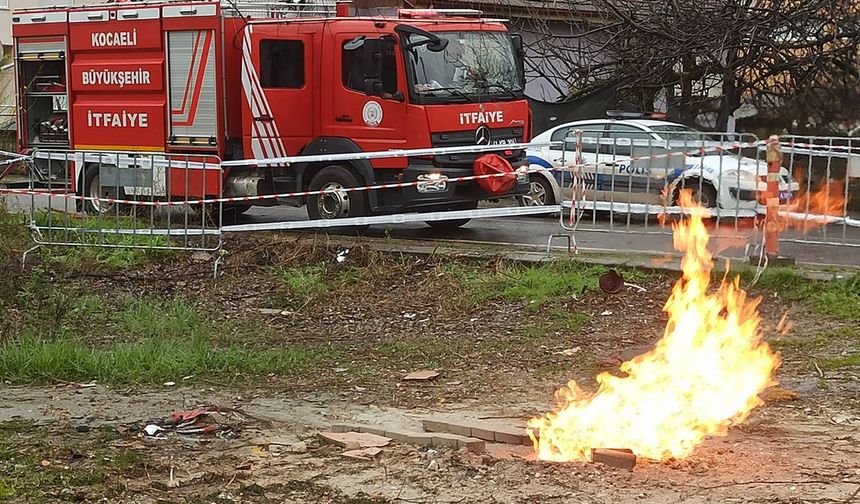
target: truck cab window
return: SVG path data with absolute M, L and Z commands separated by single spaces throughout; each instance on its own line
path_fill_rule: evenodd
M 395 54 L 395 45 L 392 40 L 382 39 L 366 39 L 359 48 L 349 48 L 350 42 L 345 42 L 342 48 L 342 77 L 343 85 L 348 89 L 360 92 L 367 93 L 367 80 L 374 80 L 381 81 L 383 93 L 391 95 L 397 92 L 397 70 Z M 377 53 L 378 62 L 374 61 L 374 53 Z
M 303 41 L 289 40 L 262 40 L 260 44 L 260 80 L 263 88 L 279 88 L 298 89 L 304 87 L 305 81 L 305 68 L 304 45 Z

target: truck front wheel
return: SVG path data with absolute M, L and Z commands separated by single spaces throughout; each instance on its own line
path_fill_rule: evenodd
M 462 218 L 460 219 L 443 220 L 433 221 L 427 221 L 426 224 L 436 231 L 452 231 L 461 227 L 468 223 L 471 219 L 469 218 Z M 478 206 L 478 201 L 468 203 L 455 206 L 449 209 L 454 211 L 463 210 L 475 210 Z
M 312 178 L 309 187 L 309 191 L 323 191 L 323 193 L 314 195 L 309 197 L 307 207 L 309 218 L 313 220 L 320 219 L 334 219 L 365 216 L 367 212 L 366 195 L 362 192 L 349 192 L 344 189 L 359 187 L 360 183 L 357 177 L 348 169 L 342 166 L 333 165 L 322 169 Z

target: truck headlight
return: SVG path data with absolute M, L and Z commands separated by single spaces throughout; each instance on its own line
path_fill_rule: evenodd
M 529 178 L 528 173 L 528 169 L 526 166 L 522 166 L 516 169 L 517 178 L 517 182 L 523 184 L 528 183 Z
M 430 172 L 432 173 L 422 174 L 417 177 L 418 182 L 417 187 L 417 191 L 420 193 L 432 193 L 445 192 L 447 189 L 448 177 L 437 172 Z

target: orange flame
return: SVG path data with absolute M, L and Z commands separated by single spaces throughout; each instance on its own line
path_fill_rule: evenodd
M 707 249 L 709 236 L 703 221 L 704 209 L 694 204 L 688 192 L 682 196 L 682 205 L 691 211 L 690 218 L 674 225 L 674 245 L 677 250 L 684 251 L 683 274 L 663 308 L 670 317 L 664 335 L 652 351 L 623 363 L 619 369 L 627 376 L 615 376 L 605 372 L 597 375 L 598 390 L 592 394 L 585 392 L 573 381 L 556 393 L 560 409 L 529 421 L 529 432 L 539 459 L 554 461 L 589 460 L 592 448 L 630 448 L 637 456 L 657 461 L 686 458 L 708 436 L 725 434 L 729 427 L 744 420 L 752 409 L 762 403 L 757 394 L 775 382 L 772 376 L 780 360 L 761 339 L 760 320 L 757 309 L 760 299 L 749 299 L 737 281 L 723 281 L 715 292 L 709 293 L 713 258 Z
M 846 196 L 844 181 L 838 179 L 822 180 L 816 189 L 814 184 L 809 184 L 808 190 L 803 171 L 800 167 L 795 172 L 795 178 L 801 187 L 797 196 L 787 205 L 782 210 L 803 214 L 803 219 L 782 218 L 782 227 L 799 229 L 805 232 L 829 223 L 827 217 L 845 217 L 848 200 Z M 824 216 L 824 218 L 815 218 L 815 216 Z

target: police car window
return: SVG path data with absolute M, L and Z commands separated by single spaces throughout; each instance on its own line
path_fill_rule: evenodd
M 304 87 L 305 81 L 305 71 L 304 42 L 295 40 L 261 40 L 260 45 L 260 80 L 263 88 L 279 88 L 298 89 Z
M 572 127 L 561 128 L 555 131 L 551 136 L 551 142 L 561 142 L 570 135 L 574 136 L 577 129 L 582 129 L 585 136 L 596 139 L 602 135 L 603 125 L 597 124 L 593 125 L 583 125 Z M 582 153 L 596 153 L 598 146 L 596 142 L 583 142 L 582 149 Z M 551 150 L 562 150 L 562 145 L 555 145 L 551 146 Z M 572 144 L 568 149 L 573 149 Z
M 553 132 L 551 136 L 551 142 L 561 142 L 567 137 L 568 132 L 572 131 L 572 128 L 569 127 L 565 128 L 560 128 Z M 562 150 L 562 145 L 552 145 L 551 148 L 553 150 Z
M 632 156 L 632 147 L 630 143 L 621 142 L 617 139 L 646 141 L 652 139 L 652 134 L 634 126 L 612 124 L 608 133 L 607 137 L 617 142 L 613 145 L 602 145 L 599 153 L 617 156 Z

